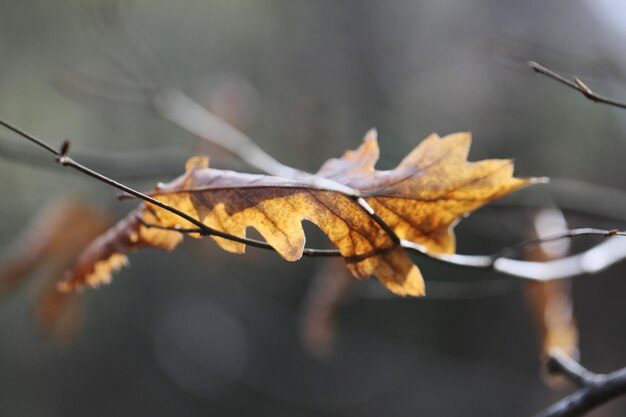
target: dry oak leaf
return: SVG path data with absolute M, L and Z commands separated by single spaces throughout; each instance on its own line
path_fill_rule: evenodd
M 305 243 L 302 221 L 307 220 L 318 226 L 339 250 L 353 275 L 361 280 L 375 275 L 387 288 L 396 294 L 418 296 L 424 294 L 424 283 L 420 272 L 399 244 L 350 196 L 337 191 L 320 188 L 319 182 L 263 175 L 245 174 L 208 168 L 208 158 L 194 157 L 187 162 L 185 174 L 169 183 L 158 185 L 150 195 L 199 220 L 210 227 L 239 237 L 246 237 L 246 227 L 254 227 L 283 258 L 293 262 L 302 256 Z M 530 183 L 532 179 L 513 178 L 513 163 L 509 160 L 487 160 L 471 163 L 466 160 L 471 140 L 470 133 L 457 133 L 441 138 L 434 133 L 423 141 L 392 171 L 376 171 L 374 166 L 379 154 L 375 129 L 366 134 L 362 146 L 324 164 L 316 175 L 358 190 L 375 211 L 393 230 L 399 238 L 418 243 L 434 253 L 453 253 L 456 247 L 452 227 L 460 218 L 483 205 Z M 167 227 L 194 227 L 190 223 L 167 211 L 148 204 L 144 204 L 86 250 L 89 255 L 81 258 L 60 287 L 65 290 L 108 281 L 111 272 L 122 264 L 123 254 L 143 246 L 171 249 L 181 240 L 177 232 L 147 228 L 142 222 Z M 244 253 L 245 244 L 213 236 L 218 245 L 231 252 Z

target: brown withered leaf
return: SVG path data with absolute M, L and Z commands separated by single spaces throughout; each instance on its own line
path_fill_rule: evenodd
M 319 171 L 320 175 L 359 190 L 369 196 L 366 200 L 376 212 L 395 232 L 399 237 L 422 245 L 436 253 L 453 253 L 455 249 L 455 240 L 452 226 L 468 213 L 527 184 L 533 180 L 513 178 L 513 165 L 511 160 L 485 160 L 471 163 L 466 160 L 471 142 L 471 133 L 465 132 L 452 134 L 441 138 L 436 134 L 432 134 L 423 141 L 392 170 L 379 172 L 373 167 L 379 156 L 375 130 L 367 133 L 362 146 L 355 151 L 348 151 L 342 158 L 329 160 Z
M 153 247 L 166 250 L 171 250 L 182 240 L 182 236 L 176 232 L 145 227 L 141 224 L 145 222 L 157 224 L 158 220 L 154 215 L 151 207 L 146 207 L 142 205 L 103 234 L 97 237 L 80 255 L 76 261 L 70 273 L 66 273 L 64 279 L 58 283 L 58 289 L 64 293 L 85 285 L 96 287 L 110 282 L 112 273 L 128 263 L 128 259 L 125 254 L 143 247 Z
M 318 182 L 210 169 L 206 158 L 194 157 L 188 161 L 185 174 L 169 183 L 157 186 L 151 195 L 199 220 L 210 227 L 240 237 L 246 237 L 246 227 L 254 227 L 283 258 L 293 262 L 302 256 L 305 242 L 302 221 L 307 220 L 318 226 L 339 250 L 353 275 L 361 279 L 374 275 L 391 291 L 400 295 L 424 295 L 424 283 L 420 272 L 402 248 L 352 197 L 341 192 L 321 188 Z M 528 184 L 530 180 L 514 178 L 512 161 L 506 160 L 488 160 L 468 163 L 466 159 L 471 139 L 470 133 L 458 133 L 441 138 L 434 134 L 423 141 L 394 170 L 378 171 L 374 168 L 379 152 L 375 133 L 373 129 L 366 136 L 363 145 L 355 151 L 348 151 L 340 158 L 327 161 L 316 175 L 359 190 L 376 212 L 395 232 L 399 237 L 422 245 L 435 253 L 452 253 L 455 247 L 452 226 L 465 214 L 493 200 Z M 90 247 L 63 283 L 63 289 L 68 290 L 86 284 L 95 284 L 106 281 L 111 271 L 119 265 L 116 257 L 142 246 L 153 246 L 170 249 L 180 241 L 175 232 L 149 229 L 138 220 L 140 216 L 145 223 L 168 227 L 194 227 L 170 212 L 144 204 Z M 244 253 L 245 244 L 213 236 L 222 249 L 238 253 Z
M 42 278 L 46 279 L 39 287 L 35 307 L 35 317 L 42 332 L 52 340 L 65 344 L 70 341 L 79 329 L 82 319 L 80 298 L 75 294 L 63 294 L 57 291 L 56 282 L 61 275 L 74 261 L 83 248 L 110 226 L 108 218 L 95 207 L 73 198 L 63 197 L 54 201 L 45 203 L 38 214 L 25 226 L 23 232 L 0 263 L 0 296 L 6 295 L 15 290 L 37 271 L 43 270 Z
M 55 264 L 65 268 L 82 249 L 88 243 L 106 230 L 109 224 L 104 215 L 90 205 L 71 198 L 62 198 L 57 200 L 44 204 L 39 212 L 23 229 L 22 233 L 4 256 L 0 264 L 0 296 L 10 292 L 23 283 L 30 274 L 43 266 Z

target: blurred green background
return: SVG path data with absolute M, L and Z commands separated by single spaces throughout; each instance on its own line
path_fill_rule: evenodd
M 281 162 L 313 172 L 327 159 L 357 146 L 368 128 L 378 127 L 382 168 L 391 168 L 427 134 L 471 131 L 475 137 L 469 160 L 515 157 L 518 176 L 549 176 L 557 179 L 550 185 L 523 190 L 507 203 L 485 208 L 457 226 L 460 253 L 488 253 L 531 236 L 533 206 L 563 207 L 570 226 L 624 227 L 623 190 L 626 113 L 585 100 L 581 95 L 534 74 L 525 64 L 531 59 L 564 73 L 578 75 L 596 91 L 619 98 L 626 98 L 626 7 L 621 1 L 369 0 L 266 0 L 93 2 L 0 0 L 0 116 L 57 145 L 69 137 L 75 154 L 119 161 L 96 168 L 143 191 L 182 172 L 186 158 L 199 153 L 211 155 L 211 166 L 247 171 L 251 168 L 133 103 L 137 83 L 119 68 L 131 69 L 144 83 L 158 82 L 175 86 L 235 124 Z M 43 336 L 32 316 L 39 282 L 48 278 L 45 266 L 26 284 L 0 301 L 0 414 L 9 416 L 212 415 L 305 416 L 528 416 L 567 393 L 550 390 L 540 380 L 539 341 L 526 295 L 527 284 L 500 275 L 448 267 L 415 258 L 427 279 L 431 296 L 424 299 L 400 299 L 389 294 L 374 280 L 355 285 L 339 312 L 333 355 L 318 359 L 301 344 L 302 307 L 313 277 L 326 261 L 308 258 L 291 265 L 272 253 L 251 249 L 243 256 L 222 252 L 210 239 L 186 242 L 173 253 L 146 251 L 131 255 L 131 266 L 118 273 L 110 286 L 84 292 L 84 324 L 72 342 L 61 345 Z M 50 157 L 8 132 L 0 133 L 0 246 L 6 254 L 40 207 L 70 196 L 87 201 L 117 219 L 136 204 L 116 201 L 116 191 L 77 173 L 57 167 Z M 626 265 L 620 264 L 592 277 L 578 277 L 573 284 L 583 363 L 598 372 L 625 366 L 624 298 Z M 77 72 L 110 80 L 112 88 L 97 91 L 117 99 L 94 98 L 72 87 Z M 623 399 L 597 411 L 596 416 L 620 416 L 626 409 Z M 567 178 L 615 188 L 600 199 L 586 191 L 604 189 L 559 180 Z M 120 15 L 141 48 L 136 51 L 118 24 Z M 320 234 L 308 226 L 313 244 L 325 243 Z

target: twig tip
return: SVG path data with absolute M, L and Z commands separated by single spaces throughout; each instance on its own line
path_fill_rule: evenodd
M 584 94 L 588 95 L 592 94 L 592 92 L 590 88 L 581 80 L 577 77 L 575 77 L 574 81 L 579 88 Z
M 542 68 L 537 62 L 533 61 L 528 61 L 527 64 L 530 68 L 537 72 L 540 72 L 541 68 Z

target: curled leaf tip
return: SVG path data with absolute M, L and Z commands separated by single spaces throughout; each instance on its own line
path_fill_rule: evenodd
M 364 137 L 364 142 L 373 141 L 377 141 L 378 133 L 377 129 L 375 128 L 370 128 L 366 133 Z

